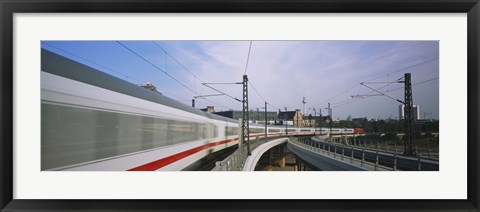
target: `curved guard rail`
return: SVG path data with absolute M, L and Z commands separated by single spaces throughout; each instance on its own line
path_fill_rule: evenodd
M 245 164 L 243 168 L 243 171 L 254 171 L 256 165 L 263 154 L 270 149 L 274 147 L 287 142 L 289 138 L 280 138 L 282 139 L 278 139 L 270 141 L 259 146 L 252 151 L 250 156 L 246 159 Z
M 314 149 L 304 145 L 302 145 L 298 142 L 289 141 L 287 145 L 290 151 L 291 151 L 298 157 L 312 165 L 321 170 L 330 171 L 365 171 L 368 169 L 353 164 L 347 163 L 337 158 L 335 158 L 322 154 Z

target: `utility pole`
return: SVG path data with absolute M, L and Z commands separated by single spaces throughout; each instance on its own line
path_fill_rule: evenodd
M 267 137 L 267 102 L 265 102 L 265 140 Z
M 287 120 L 288 116 L 286 112 L 287 112 L 287 108 L 285 106 L 284 110 L 285 109 L 284 117 L 285 123 L 285 132 L 287 136 L 288 134 L 288 125 Z
M 247 75 L 243 75 L 243 102 L 242 100 L 243 106 L 243 118 L 242 122 L 243 138 L 243 142 L 246 142 L 247 144 L 247 148 L 248 154 L 250 157 L 251 153 L 249 137 L 249 119 L 248 100 L 248 79 Z
M 412 95 L 411 78 L 411 74 L 409 73 L 405 73 L 404 80 L 405 89 L 404 100 L 405 123 L 405 136 L 407 136 L 406 142 L 405 143 L 405 147 L 404 154 L 409 155 L 414 155 L 416 154 L 414 149 L 413 148 L 414 144 L 413 125 L 413 104 Z
M 329 101 L 328 106 L 327 110 L 328 108 L 329 120 L 329 125 L 330 131 L 329 136 L 330 138 L 332 137 L 331 133 L 332 135 L 332 123 L 333 125 L 332 116 L 332 109 L 330 107 L 330 102 Z
M 319 133 L 321 136 L 321 132 L 322 120 L 322 115 L 321 108 L 319 108 L 319 119 L 318 123 L 319 127 Z
M 314 135 L 316 135 L 316 124 L 318 123 L 316 123 L 313 125 L 314 129 Z M 314 117 L 316 117 L 316 110 L 317 109 L 313 108 L 314 112 Z
M 405 133 L 404 152 L 405 155 L 416 155 L 416 151 L 414 148 L 414 141 L 413 118 L 413 109 L 412 90 L 411 77 L 411 73 L 405 73 L 402 82 L 401 78 L 394 82 L 399 83 L 404 83 L 404 101 L 400 100 L 388 95 L 385 93 L 373 88 L 368 86 L 367 84 L 378 83 L 385 83 L 385 82 L 365 82 L 359 83 L 362 85 L 378 93 L 373 95 L 362 95 L 352 96 L 352 98 L 356 97 L 373 96 L 385 96 L 394 100 L 404 105 L 404 119 Z M 386 82 L 391 84 L 393 82 Z
M 285 112 L 284 116 L 285 130 L 285 134 L 288 135 L 288 128 L 287 119 L 287 115 Z
M 256 112 L 257 118 L 255 123 L 258 123 L 259 121 L 259 108 L 256 108 Z

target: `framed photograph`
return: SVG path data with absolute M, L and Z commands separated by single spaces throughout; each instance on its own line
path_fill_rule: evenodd
M 394 1 L 256 1 L 120 1 L 1 1 L 2 103 L 0 211 L 53 211 L 57 210 L 106 211 L 126 210 L 185 211 L 305 211 L 360 211 L 383 210 L 421 211 L 428 210 L 479 211 L 478 81 L 479 61 L 479 0 Z

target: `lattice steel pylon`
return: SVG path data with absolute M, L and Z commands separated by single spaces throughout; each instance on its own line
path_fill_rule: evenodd
M 405 87 L 404 102 L 404 111 L 405 137 L 406 135 L 405 143 L 405 147 L 404 154 L 409 155 L 415 155 L 414 145 L 413 124 L 413 104 L 412 95 L 411 74 L 409 73 L 405 73 L 404 80 Z
M 243 142 L 247 144 L 248 155 L 251 155 L 250 145 L 249 136 L 249 118 L 248 99 L 248 79 L 247 75 L 243 75 L 243 97 L 242 104 L 243 102 L 242 118 L 243 116 L 242 124 L 243 138 Z
M 375 89 L 366 85 L 368 83 L 384 83 L 382 82 L 365 82 L 359 83 L 362 85 L 380 94 L 380 96 L 385 96 L 394 100 L 404 105 L 404 120 L 405 130 L 404 155 L 417 155 L 414 146 L 414 142 L 413 119 L 413 105 L 412 94 L 411 73 L 405 73 L 402 82 L 401 78 L 394 82 L 404 83 L 404 87 L 405 91 L 404 96 L 404 101 L 402 101 L 386 94 L 377 89 Z M 358 95 L 351 97 L 373 96 L 375 95 Z M 385 82 L 388 83 L 394 83 L 392 82 Z

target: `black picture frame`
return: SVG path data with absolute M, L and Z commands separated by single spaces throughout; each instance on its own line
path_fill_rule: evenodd
M 479 84 L 479 20 L 480 6 L 478 0 L 410 0 L 406 1 L 394 0 L 298 0 L 258 0 L 254 1 L 238 0 L 144 0 L 140 1 L 130 0 L 95 0 L 83 1 L 75 0 L 71 1 L 63 0 L 0 0 L 1 22 L 1 41 L 0 46 L 2 53 L 0 58 L 1 70 L 1 98 L 0 115 L 2 120 L 0 150 L 0 191 L 0 211 L 65 211 L 69 210 L 90 211 L 208 211 L 370 211 L 374 210 L 381 211 L 390 210 L 409 211 L 479 211 L 479 144 L 478 110 Z M 378 13 L 467 13 L 468 25 L 468 149 L 468 198 L 464 200 L 280 200 L 93 200 L 23 200 L 13 199 L 13 158 L 12 154 L 13 140 L 13 55 L 13 13 L 86 13 L 122 13 L 127 12 L 158 13 L 201 13 L 205 12 L 252 13 L 264 12 L 269 13 L 289 12 L 302 13 L 344 13 L 361 13 L 365 12 Z

